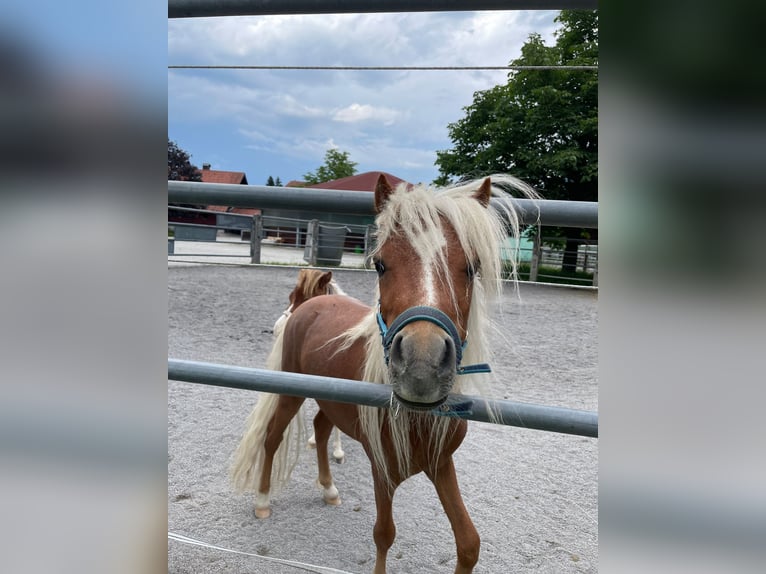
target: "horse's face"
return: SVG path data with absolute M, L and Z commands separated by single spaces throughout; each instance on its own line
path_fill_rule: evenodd
M 433 253 L 428 254 L 416 239 L 399 232 L 390 233 L 378 249 L 374 262 L 379 276 L 380 312 L 383 321 L 390 328 L 397 317 L 412 307 L 425 306 L 437 309 L 446 315 L 456 328 L 459 341 L 455 341 L 446 330 L 430 320 L 417 320 L 407 323 L 393 336 L 388 353 L 388 372 L 395 396 L 403 406 L 415 409 L 432 409 L 445 401 L 453 386 L 457 370 L 458 343 L 466 338 L 466 330 L 472 296 L 472 288 L 476 265 L 471 261 L 462 247 L 454 230 L 448 223 L 442 220 L 441 227 L 443 237 L 433 245 Z M 383 209 L 388 196 L 393 191 L 383 178 L 376 190 L 376 208 Z M 490 199 L 488 195 L 477 199 L 486 203 Z

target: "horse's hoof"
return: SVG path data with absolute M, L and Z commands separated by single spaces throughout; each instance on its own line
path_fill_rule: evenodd
M 334 460 L 339 464 L 343 463 L 345 459 L 345 453 L 342 451 L 338 452 L 334 452 L 333 455 Z
M 315 449 L 316 447 L 316 441 L 314 436 L 313 435 L 308 439 L 307 446 L 310 449 Z
M 325 488 L 317 479 L 317 485 L 322 491 L 322 497 L 326 504 L 333 506 L 337 506 L 341 504 L 341 500 L 339 496 L 339 492 L 335 485 L 333 484 Z
M 254 510 L 256 518 L 261 519 L 269 518 L 271 514 L 271 509 L 268 507 L 264 508 L 255 508 Z

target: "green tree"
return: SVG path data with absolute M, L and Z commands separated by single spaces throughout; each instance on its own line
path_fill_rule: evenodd
M 278 175 L 275 181 L 275 186 L 282 187 L 283 185 L 279 176 Z
M 201 172 L 190 160 L 191 156 L 177 145 L 177 143 L 168 139 L 168 180 L 181 181 L 191 181 L 198 182 L 202 181 Z M 199 219 L 200 214 L 189 215 L 188 212 L 182 212 L 175 210 L 169 210 L 169 216 L 180 217 L 190 219 Z M 169 203 L 169 206 L 199 209 L 203 209 L 206 206 L 197 204 L 189 204 Z
M 325 155 L 325 163 L 314 172 L 309 172 L 303 175 L 303 179 L 309 184 L 316 184 L 351 176 L 356 173 L 356 167 L 357 163 L 350 161 L 348 152 L 344 152 L 334 149 L 329 149 Z
M 168 139 L 168 180 L 198 181 L 202 181 L 201 174 L 198 168 L 191 163 L 189 154 L 178 146 L 177 143 Z
M 475 93 L 473 103 L 463 109 L 467 116 L 447 126 L 454 149 L 436 152 L 440 176 L 435 182 L 442 185 L 450 182 L 450 176 L 477 177 L 498 172 L 512 173 L 536 187 L 545 198 L 580 201 L 596 201 L 598 190 L 598 75 L 594 70 L 518 70 L 510 72 L 506 84 Z M 598 10 L 564 10 L 555 20 L 562 26 L 555 32 L 556 42 L 554 46 L 546 46 L 539 34 L 532 34 L 522 48 L 521 56 L 510 65 L 596 65 L 598 61 Z M 564 228 L 558 231 L 566 238 L 563 269 L 574 270 L 577 247 L 588 232 L 576 229 Z
M 275 182 L 272 176 L 270 175 L 267 180 L 266 185 L 267 186 L 275 186 Z

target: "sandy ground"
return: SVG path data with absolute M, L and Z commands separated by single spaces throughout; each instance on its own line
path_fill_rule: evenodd
M 346 462 L 332 466 L 343 503 L 337 507 L 326 507 L 314 485 L 316 474 L 315 455 L 310 450 L 301 458 L 289 486 L 273 503 L 273 516 L 265 521 L 254 518 L 251 496 L 235 494 L 228 481 L 228 467 L 257 393 L 170 381 L 168 385 L 168 530 L 230 549 L 359 573 L 372 571 L 375 550 L 372 538 L 375 511 L 369 463 L 359 444 L 344 436 Z M 537 572 L 598 572 L 597 439 L 471 422 L 467 438 L 455 456 L 459 482 L 467 506 L 483 541 L 476 573 Z M 495 343 L 493 397 L 597 411 L 597 294 L 593 291 L 522 284 L 519 298 L 509 285 L 495 316 L 499 331 Z M 169 357 L 262 367 L 271 344 L 271 328 L 297 278 L 297 269 L 286 267 L 169 264 Z M 421 474 L 402 484 L 393 503 L 398 535 L 388 559 L 389 572 L 413 573 L 452 572 L 456 562 L 453 535 L 431 484 Z M 260 559 L 168 541 L 168 571 L 172 573 L 291 573 L 297 570 Z M 335 276 L 348 293 L 370 303 L 375 273 L 336 269 Z M 308 418 L 317 407 L 309 400 Z

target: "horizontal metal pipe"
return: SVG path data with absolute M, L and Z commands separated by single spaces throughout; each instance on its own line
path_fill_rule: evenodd
M 554 227 L 598 228 L 598 202 L 592 202 L 549 200 L 535 200 L 515 198 L 509 201 L 498 198 L 492 198 L 491 205 L 497 209 L 504 204 L 516 210 L 520 222 L 524 224 L 537 224 Z M 504 213 L 501 209 L 499 213 Z
M 228 226 L 211 225 L 201 224 L 197 224 L 182 222 L 178 222 L 168 221 L 167 225 L 170 227 L 198 228 L 213 229 L 228 229 Z
M 168 205 L 168 210 L 184 212 L 197 213 L 209 214 L 214 215 L 223 215 L 229 217 L 237 217 L 241 218 L 252 219 L 253 215 L 232 213 L 228 212 L 224 212 L 213 210 L 202 209 L 194 208 L 188 208 L 176 206 Z
M 289 14 L 360 13 L 448 11 L 500 10 L 549 10 L 572 9 L 597 9 L 599 0 L 168 0 L 168 18 Z
M 245 254 L 221 254 L 189 253 L 173 253 L 168 255 L 168 257 L 217 257 L 240 258 L 248 258 L 250 257 L 249 253 Z M 249 246 L 245 243 L 241 244 L 245 247 Z
M 175 203 L 224 205 L 235 207 L 255 207 L 263 209 L 281 209 L 357 215 L 375 215 L 373 193 L 354 191 L 280 187 L 252 185 L 221 184 L 175 181 L 168 181 L 168 202 Z M 497 208 L 505 201 L 516 210 L 522 223 L 565 227 L 598 228 L 598 202 L 517 199 L 509 200 L 493 198 L 491 203 Z
M 391 401 L 391 388 L 387 386 L 350 380 L 201 362 L 173 359 L 168 359 L 168 378 L 172 380 L 304 397 L 387 408 Z M 450 395 L 445 405 L 455 405 L 455 410 L 436 409 L 431 413 L 442 416 L 453 416 L 473 420 L 547 431 L 592 437 L 598 437 L 598 414 L 594 412 L 530 404 L 505 400 L 492 400 L 470 395 Z M 498 419 L 494 418 L 491 413 L 497 413 Z

